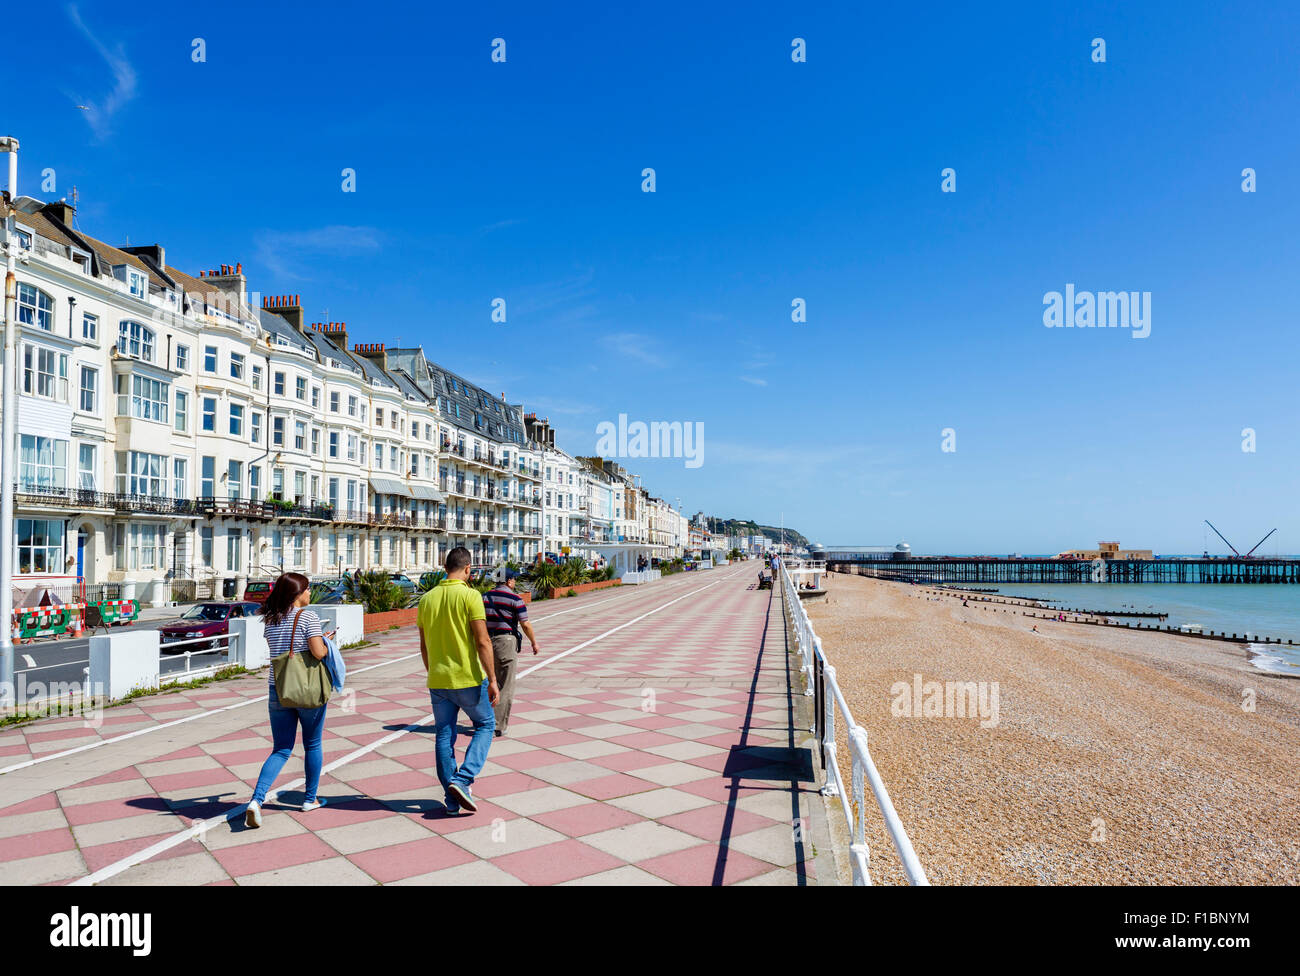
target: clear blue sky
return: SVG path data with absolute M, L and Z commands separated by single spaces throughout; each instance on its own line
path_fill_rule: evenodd
M 312 14 L 233 2 L 186 10 L 173 4 L 17 5 L 8 25 L 32 58 L 14 62 L 0 127 L 22 139 L 20 191 L 39 196 L 39 170 L 54 167 L 60 196 L 78 186 L 81 229 L 114 243 L 164 243 L 169 262 L 190 272 L 240 260 L 260 293 L 301 293 L 310 319 L 346 320 L 356 341 L 420 342 L 434 359 L 550 417 L 570 453 L 592 450 L 597 422 L 617 418 L 703 422 L 706 462 L 634 461 L 649 489 L 691 510 L 788 524 L 827 544 L 910 542 L 919 552 L 1050 552 L 1112 539 L 1165 552 L 1201 551 L 1208 516 L 1242 549 L 1276 525 L 1268 551 L 1299 552 L 1296 303 L 1300 13 L 1293 4 L 960 4 L 882 9 L 860 4 L 608 5 L 497 4 L 469 14 L 444 5 L 317 4 Z M 1043 295 L 1072 281 L 1079 289 L 1151 291 L 1152 335 L 1135 341 L 1126 330 L 1046 330 Z M 507 325 L 489 322 L 492 298 L 508 300 Z M 806 38 L 808 63 L 791 63 L 791 38 Z M 1240 192 L 1242 168 L 1258 171 L 1258 193 Z M 807 324 L 790 322 L 792 298 L 808 301 Z M 657 169 L 657 193 L 641 193 L 642 167 Z M 940 193 L 942 168 L 957 170 L 957 193 Z M 1257 429 L 1257 453 L 1241 452 L 1241 428 Z M 356 168 L 357 193 L 340 192 L 342 168 Z M 492 38 L 506 39 L 507 63 L 491 63 Z M 957 452 L 940 451 L 942 428 L 956 428 Z M 192 38 L 206 40 L 207 63 L 191 62 Z M 1106 40 L 1106 64 L 1092 63 L 1090 41 Z

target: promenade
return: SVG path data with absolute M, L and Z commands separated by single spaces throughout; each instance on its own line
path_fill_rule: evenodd
M 264 673 L 104 709 L 98 728 L 79 718 L 49 719 L 0 733 L 0 880 L 7 884 L 691 884 L 816 884 L 836 882 L 807 737 L 808 705 L 790 668 L 781 597 L 755 589 L 756 562 L 533 605 L 531 611 L 543 652 L 533 658 L 525 641 L 509 735 L 494 740 L 488 764 L 475 785 L 478 814 L 447 816 L 434 770 L 432 724 L 414 627 L 374 637 L 375 644 L 349 652 L 349 691 L 330 704 L 320 794 L 329 805 L 308 815 L 301 812 L 301 744 L 278 782 L 281 803 L 267 799 L 262 829 L 245 829 L 241 814 L 270 745 Z

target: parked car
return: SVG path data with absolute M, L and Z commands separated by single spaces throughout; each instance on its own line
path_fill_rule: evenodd
M 346 593 L 344 580 L 340 578 L 314 579 L 311 584 L 311 596 L 313 604 L 324 605 L 336 605 L 344 602 Z
M 161 647 L 163 653 L 201 652 L 216 649 L 222 645 L 215 639 L 228 635 L 230 619 L 250 617 L 258 613 L 262 607 L 256 602 L 243 601 L 233 603 L 209 602 L 196 604 L 178 618 L 159 627 Z M 205 637 L 214 639 L 207 643 L 199 643 L 196 639 Z M 179 641 L 196 641 L 175 646 Z
M 414 583 L 408 576 L 403 573 L 389 573 L 389 579 L 403 589 L 407 596 L 413 595 L 416 588 Z
M 274 581 L 259 580 L 247 582 L 244 595 L 244 601 L 259 604 L 264 604 L 274 585 Z

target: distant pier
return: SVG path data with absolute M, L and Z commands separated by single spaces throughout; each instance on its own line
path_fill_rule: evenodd
M 933 584 L 1051 584 L 1104 582 L 1111 583 L 1210 583 L 1231 584 L 1300 583 L 1300 559 L 1191 558 L 1111 560 L 1037 558 L 953 557 L 918 557 L 897 552 L 831 552 L 826 553 L 828 570 L 900 581 Z

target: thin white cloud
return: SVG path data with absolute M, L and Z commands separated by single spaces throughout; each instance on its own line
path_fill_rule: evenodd
M 740 376 L 741 381 L 752 385 L 764 387 L 768 385 L 767 380 L 760 378 L 745 376 Z
M 480 228 L 479 233 L 481 237 L 494 231 L 523 223 L 522 219 L 512 219 L 498 221 Z
M 257 257 L 269 272 L 282 277 L 305 280 L 309 277 L 305 266 L 312 259 L 318 257 L 337 257 L 377 251 L 381 246 L 381 234 L 376 228 L 365 226 L 332 225 L 314 229 L 295 231 L 260 231 L 255 238 Z
M 607 350 L 621 357 L 635 361 L 650 367 L 661 368 L 667 365 L 667 360 L 656 351 L 659 345 L 654 338 L 643 333 L 623 332 L 602 337 L 600 343 Z
M 596 294 L 596 289 L 592 286 L 595 276 L 594 268 L 585 268 L 572 277 L 559 281 L 512 289 L 509 308 L 513 321 L 516 315 L 529 319 L 531 324 L 547 327 L 575 325 L 596 315 L 598 310 L 592 299 Z
M 120 43 L 112 50 L 98 38 L 83 21 L 75 4 L 68 4 L 68 14 L 73 23 L 106 62 L 113 75 L 114 86 L 101 101 L 84 100 L 73 97 L 74 103 L 80 107 L 97 140 L 103 140 L 111 134 L 113 120 L 117 113 L 135 97 L 137 92 L 137 78 L 135 70 L 126 57 L 124 49 Z

